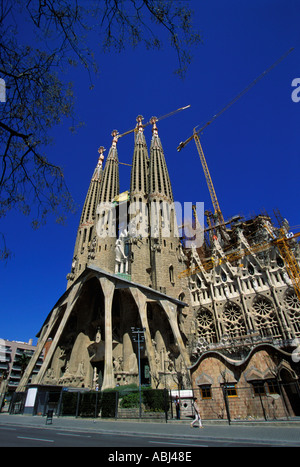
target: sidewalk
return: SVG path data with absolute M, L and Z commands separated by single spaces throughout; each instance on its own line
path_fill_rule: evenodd
M 101 433 L 126 434 L 149 435 L 153 435 L 161 437 L 172 437 L 205 439 L 254 440 L 264 443 L 272 441 L 281 444 L 291 444 L 300 446 L 300 421 L 276 423 L 268 422 L 257 423 L 224 425 L 217 422 L 204 423 L 204 429 L 190 428 L 190 421 L 181 421 L 173 420 L 166 423 L 149 422 L 128 420 L 88 419 L 69 417 L 61 417 L 57 418 L 54 416 L 52 424 L 46 424 L 46 417 L 26 415 L 16 415 L 0 414 L 0 425 L 20 425 L 32 427 L 39 427 L 44 429 L 51 428 L 56 428 L 60 430 L 85 431 L 91 431 Z

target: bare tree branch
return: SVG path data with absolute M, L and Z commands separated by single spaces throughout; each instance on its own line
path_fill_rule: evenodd
M 33 218 L 32 223 L 35 228 L 45 221 L 48 214 L 53 213 L 59 222 L 67 213 L 74 211 L 74 203 L 65 182 L 62 169 L 48 161 L 45 153 L 49 140 L 49 130 L 66 118 L 74 118 L 74 98 L 71 84 L 63 81 L 61 71 L 78 61 L 87 72 L 92 85 L 92 73 L 97 70 L 93 52 L 88 46 L 88 42 L 94 43 L 95 34 L 99 34 L 104 52 L 111 49 L 122 51 L 128 46 L 135 47 L 141 44 L 148 48 L 161 48 L 166 36 L 177 55 L 178 68 L 177 73 L 183 77 L 190 61 L 190 47 L 199 43 L 200 37 L 192 28 L 192 11 L 186 6 L 188 1 L 163 0 L 71 0 L 2 0 L 0 8 L 0 78 L 4 79 L 10 97 L 0 105 L 0 220 L 10 209 L 17 209 Z M 27 44 L 23 42 L 22 31 L 18 30 L 18 19 L 19 15 L 31 21 L 33 32 L 37 34 L 37 40 Z M 0 237 L 0 256 L 6 257 L 7 248 Z

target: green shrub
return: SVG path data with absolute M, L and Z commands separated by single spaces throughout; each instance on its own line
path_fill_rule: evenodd
M 103 418 L 111 418 L 115 417 L 116 405 L 116 403 L 118 395 L 116 391 L 104 391 L 102 395 L 102 410 L 101 414 Z
M 169 397 L 168 392 L 167 392 L 163 389 L 144 389 L 143 392 L 143 401 L 145 405 L 145 411 L 163 412 L 169 409 Z
M 132 392 L 122 396 L 120 407 L 123 408 L 128 408 L 139 407 L 139 393 L 137 392 Z
M 77 392 L 63 392 L 62 397 L 62 404 L 61 415 L 74 415 L 76 414 L 77 400 Z
M 85 417 L 95 417 L 96 403 L 96 394 L 95 392 L 91 392 L 89 393 L 85 393 L 81 395 L 80 406 L 80 416 Z M 101 398 L 98 398 L 97 403 L 98 407 L 100 407 L 99 400 Z

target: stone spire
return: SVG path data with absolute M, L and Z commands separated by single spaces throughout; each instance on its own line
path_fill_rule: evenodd
M 102 167 L 104 158 L 103 154 L 105 150 L 103 146 L 98 149 L 99 155 L 98 162 L 93 174 L 83 208 L 80 221 L 80 225 L 87 223 L 94 223 L 96 212 L 96 207 L 97 207 L 100 188 L 100 184 L 102 177 L 103 172 Z
M 116 209 L 112 202 L 119 193 L 119 165 L 117 149 L 118 135 L 118 130 L 113 130 L 112 135 L 113 139 L 111 147 L 108 155 L 103 173 L 96 212 L 96 220 L 93 233 L 93 244 L 90 253 L 90 261 L 95 265 L 107 271 L 115 273 L 115 245 L 118 232 L 117 217 Z
M 112 134 L 113 138 L 112 145 L 109 151 L 103 174 L 103 178 L 99 198 L 99 203 L 111 202 L 115 196 L 119 195 L 119 165 L 117 149 L 118 134 L 117 130 L 113 130 Z
M 150 261 L 149 238 L 149 217 L 148 204 L 149 182 L 149 159 L 142 121 L 143 118 L 140 114 L 137 119 L 134 150 L 131 174 L 129 214 L 128 216 L 129 226 L 127 245 L 128 243 L 128 271 L 132 281 L 141 283 L 147 286 L 151 286 L 151 281 L 150 272 L 151 268 Z
M 173 199 L 172 189 L 163 150 L 156 125 L 157 117 L 152 117 L 150 121 L 152 125 L 152 137 L 150 149 L 149 192 L 150 228 L 151 226 L 150 247 L 151 279 L 153 288 L 159 290 L 172 296 L 179 296 L 182 292 L 182 286 L 178 279 L 178 276 L 181 269 L 178 261 L 180 249 L 180 242 L 177 233 L 177 222 Z
M 153 126 L 152 133 L 152 137 L 150 149 L 150 163 L 149 186 L 149 196 L 150 200 L 156 198 L 164 200 L 169 202 L 173 202 L 173 197 L 171 185 L 167 167 L 161 142 L 158 134 L 157 125 L 156 127 L 157 118 L 152 116 L 150 122 Z
M 133 160 L 131 173 L 131 177 L 130 192 L 131 197 L 137 194 L 145 196 L 148 194 L 148 180 L 149 160 L 147 147 L 142 122 L 143 118 L 140 114 L 137 118 L 137 124 L 135 142 Z
M 92 237 L 92 232 L 95 224 L 96 214 L 103 172 L 102 168 L 104 157 L 104 153 L 105 149 L 102 145 L 98 150 L 99 154 L 98 162 L 93 174 L 85 200 L 80 219 L 75 245 L 71 271 L 67 276 L 68 282 L 68 287 L 78 277 L 85 268 L 88 261 L 88 255 Z

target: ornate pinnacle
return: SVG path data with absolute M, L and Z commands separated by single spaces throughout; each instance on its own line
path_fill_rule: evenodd
M 99 156 L 98 163 L 98 167 L 102 167 L 103 162 L 104 158 L 103 152 L 104 153 L 106 149 L 102 146 L 100 146 L 98 150 Z
M 144 130 L 144 128 L 142 122 L 144 118 L 142 115 L 138 115 L 136 119 L 137 123 L 135 130 L 135 136 L 137 136 L 137 133 L 142 134 Z
M 142 122 L 144 119 L 145 118 L 141 115 L 138 115 L 136 119 L 136 120 L 138 123 L 138 127 L 141 127 L 142 126 Z
M 158 118 L 154 116 L 152 118 L 151 116 L 150 123 L 151 123 L 153 127 L 152 128 L 153 135 L 158 135 L 158 130 L 156 124 L 156 123 L 158 120 Z
M 116 148 L 116 145 L 118 141 L 119 133 L 117 130 L 113 130 L 111 134 L 112 138 L 113 136 L 112 147 Z

